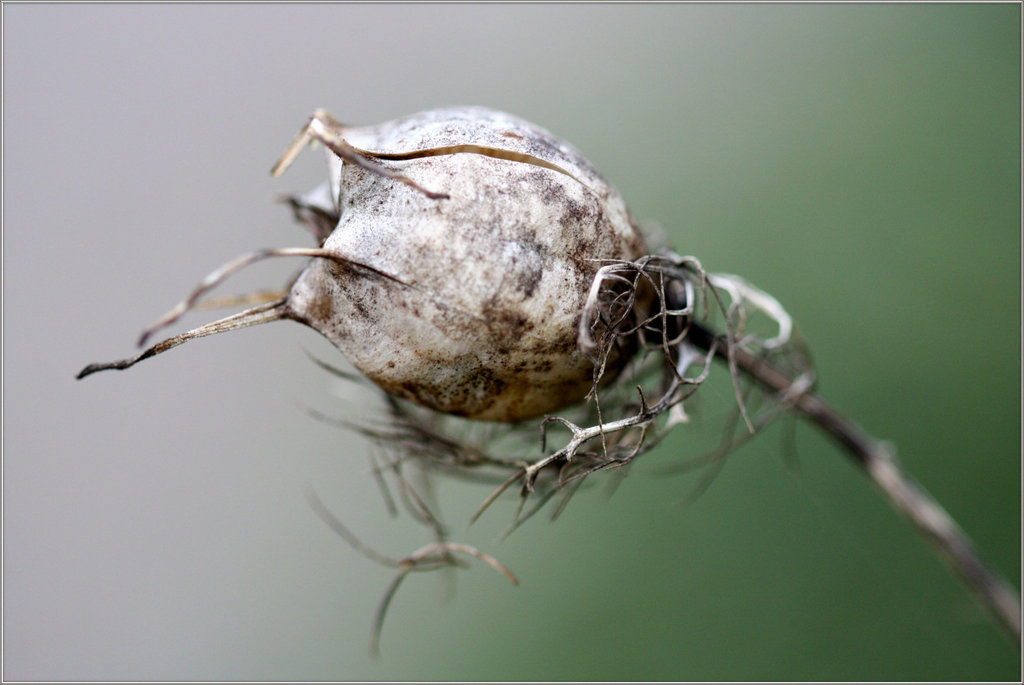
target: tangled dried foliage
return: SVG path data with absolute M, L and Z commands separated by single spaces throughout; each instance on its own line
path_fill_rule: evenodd
M 514 487 L 518 490 L 518 506 L 506 536 L 557 497 L 550 517 L 554 520 L 588 477 L 600 471 L 623 469 L 657 445 L 674 427 L 689 422 L 686 403 L 710 375 L 715 357 L 727 364 L 735 394 L 735 411 L 729 430 L 716 450 L 679 461 L 673 468 L 680 471 L 708 465 L 708 476 L 697 485 L 696 493 L 704 489 L 731 450 L 757 432 L 813 385 L 814 376 L 807 351 L 796 333 L 790 316 L 774 298 L 737 276 L 708 273 L 696 258 L 665 251 L 633 261 L 605 261 L 597 270 L 579 325 L 579 345 L 595 363 L 592 389 L 584 402 L 561 415 L 544 417 L 537 435 L 535 421 L 516 424 L 483 424 L 433 412 L 381 393 L 387 412 L 382 416 L 342 420 L 314 412 L 314 416 L 363 434 L 382 449 L 373 469 L 391 510 L 396 507 L 384 476 L 389 476 L 406 511 L 431 530 L 436 542 L 401 560 L 392 560 L 363 545 L 310 491 L 311 502 L 318 515 L 347 542 L 370 558 L 400 569 L 381 602 L 374 630 L 375 649 L 386 609 L 401 580 L 412 570 L 429 570 L 461 564 L 455 553 L 480 558 L 516 581 L 504 566 L 470 546 L 449 542 L 447 529 L 409 478 L 409 469 L 497 485 L 472 516 L 474 522 L 494 501 Z M 788 378 L 786 389 L 772 396 L 751 397 L 751 383 L 737 363 L 739 357 L 768 364 Z M 617 374 L 607 373 L 608 361 L 623 354 L 631 361 Z M 362 378 L 318 361 L 322 367 L 347 380 L 364 383 Z M 554 446 L 554 433 L 569 435 Z

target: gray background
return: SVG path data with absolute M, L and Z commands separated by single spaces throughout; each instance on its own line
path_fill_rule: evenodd
M 608 498 L 599 487 L 577 498 L 553 526 L 539 518 L 499 544 L 513 504 L 504 501 L 468 531 L 464 522 L 487 488 L 442 482 L 437 493 L 456 537 L 496 554 L 521 577 L 518 589 L 482 566 L 457 574 L 455 593 L 441 576 L 412 576 L 392 605 L 380 660 L 368 655 L 369 625 L 390 573 L 351 551 L 312 514 L 300 492 L 309 482 L 361 537 L 392 554 L 407 554 L 425 539 L 409 518 L 390 520 L 367 471 L 365 443 L 305 415 L 303 406 L 352 417 L 371 400 L 324 377 L 303 351 L 338 359 L 314 332 L 283 323 L 199 341 L 128 371 L 74 381 L 81 365 L 130 355 L 136 335 L 213 267 L 248 249 L 309 243 L 272 196 L 313 186 L 324 175 L 320 155 L 308 155 L 277 181 L 267 171 L 311 110 L 323 106 L 347 122 L 372 123 L 443 104 L 482 104 L 515 112 L 573 141 L 620 188 L 637 216 L 661 222 L 680 251 L 699 256 L 710 269 L 741 273 L 785 302 L 815 352 L 823 393 L 876 435 L 895 441 L 906 464 L 966 528 L 989 558 L 1016 582 L 1020 573 L 1020 61 L 1019 5 L 645 5 L 297 5 L 4 5 L 4 437 L 4 678 L 9 679 L 669 679 L 838 680 L 1017 679 L 1020 658 L 932 553 L 837 450 L 804 425 L 795 431 L 799 468 L 787 468 L 784 429 L 775 428 L 737 453 L 703 498 L 682 504 L 697 477 L 656 477 L 654 468 L 696 453 L 700 426 L 678 431 Z M 253 266 L 223 291 L 281 284 L 298 263 Z M 728 390 L 704 400 L 710 417 L 728 404 Z

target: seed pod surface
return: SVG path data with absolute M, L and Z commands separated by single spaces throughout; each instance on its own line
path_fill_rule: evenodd
M 583 398 L 593 383 L 593 364 L 576 347 L 581 311 L 601 259 L 636 259 L 647 251 L 619 193 L 573 148 L 532 123 L 482 107 L 435 109 L 369 128 L 338 126 L 340 137 L 376 164 L 405 179 L 384 175 L 329 152 L 330 182 L 338 224 L 321 246 L 340 259 L 314 259 L 294 283 L 287 299 L 288 315 L 320 331 L 364 373 L 386 391 L 437 410 L 476 419 L 516 421 L 548 413 Z M 447 194 L 447 198 L 430 197 L 423 189 Z

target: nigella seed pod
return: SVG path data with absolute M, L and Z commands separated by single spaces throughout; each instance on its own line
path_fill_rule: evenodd
M 476 106 L 423 112 L 375 126 L 346 126 L 317 111 L 273 171 L 280 174 L 308 142 L 319 141 L 327 148 L 330 181 L 307 195 L 289 199 L 297 217 L 308 224 L 321 244 L 316 248 L 288 248 L 249 253 L 211 274 L 193 294 L 148 331 L 171 324 L 213 286 L 241 267 L 268 256 L 307 256 L 313 258 L 280 299 L 159 343 L 133 359 L 87 367 L 79 376 L 107 368 L 124 368 L 195 337 L 278 319 L 292 319 L 316 329 L 342 351 L 357 368 L 387 392 L 441 412 L 477 419 L 513 422 L 549 413 L 583 399 L 595 384 L 594 360 L 579 346 L 580 320 L 598 268 L 613 260 L 633 261 L 648 251 L 620 195 L 579 152 L 540 127 L 508 114 Z M 629 344 L 620 344 L 601 360 L 603 378 L 609 378 L 630 356 Z
M 459 565 L 458 557 L 477 558 L 517 582 L 506 566 L 470 545 L 447 541 L 445 527 L 402 472 L 411 459 L 426 473 L 434 468 L 501 482 L 473 516 L 474 520 L 507 489 L 518 483 L 521 500 L 509 533 L 562 490 L 553 518 L 592 473 L 626 467 L 688 417 L 683 404 L 705 381 L 716 358 L 729 366 L 737 409 L 718 448 L 680 467 L 708 466 L 712 477 L 728 453 L 785 409 L 814 421 L 842 445 L 888 497 L 938 549 L 1017 641 L 1020 637 L 1020 598 L 1014 587 L 988 568 L 958 525 L 900 467 L 890 446 L 871 437 L 814 393 L 815 369 L 790 317 L 778 301 L 737 275 L 707 273 L 696 257 L 679 255 L 664 245 L 650 254 L 621 197 L 576 150 L 541 128 L 510 115 L 482 108 L 448 108 L 419 113 L 377 126 L 348 127 L 317 111 L 272 171 L 279 175 L 308 143 L 318 141 L 328 149 L 329 181 L 305 196 L 287 198 L 297 218 L 313 231 L 318 247 L 269 249 L 245 254 L 210 274 L 190 295 L 143 334 L 140 346 L 157 330 L 173 323 L 205 294 L 237 270 L 265 257 L 304 256 L 311 261 L 280 295 L 240 298 L 262 304 L 155 344 L 131 359 L 84 367 L 78 378 L 106 369 L 123 369 L 198 337 L 281 319 L 296 320 L 322 333 L 382 390 L 428 409 L 413 412 L 407 404 L 389 400 L 386 421 L 347 424 L 395 453 L 373 472 L 391 472 L 412 515 L 431 530 L 434 541 L 401 558 L 391 558 L 361 543 L 309 488 L 306 495 L 317 516 L 363 555 L 397 570 L 380 604 L 372 632 L 376 649 L 385 612 L 399 584 L 411 572 Z M 522 433 L 520 421 L 542 415 L 540 457 L 509 456 L 501 439 Z M 548 426 L 569 434 L 562 447 L 548 449 Z M 447 415 L 505 423 L 481 429 Z M 629 370 L 600 397 L 596 391 L 629 363 Z M 592 393 L 593 402 L 559 413 Z M 536 492 L 537 505 L 522 506 Z

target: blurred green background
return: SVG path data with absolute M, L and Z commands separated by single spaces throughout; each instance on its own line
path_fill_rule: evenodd
M 368 655 L 370 620 L 390 573 L 356 555 L 311 515 L 300 489 L 312 482 L 334 511 L 368 542 L 398 556 L 418 547 L 425 536 L 408 518 L 389 519 L 367 471 L 366 444 L 304 415 L 303 405 L 351 417 L 367 402 L 349 389 L 342 399 L 302 350 L 333 360 L 331 348 L 311 332 L 283 324 L 196 343 L 126 373 L 72 380 L 84 363 L 126 356 L 137 333 L 212 268 L 249 248 L 305 243 L 272 195 L 313 186 L 324 173 L 314 154 L 276 181 L 266 171 L 313 108 L 326 107 L 342 120 L 369 124 L 442 104 L 481 104 L 512 111 L 574 142 L 620 188 L 636 216 L 660 223 L 680 252 L 698 256 L 710 270 L 741 274 L 785 303 L 815 354 L 823 394 L 876 436 L 894 441 L 904 463 L 964 527 L 990 561 L 1019 587 L 1021 551 L 1020 6 L 1016 4 L 564 5 L 5 5 L 4 10 L 4 678 L 8 680 L 530 680 L 1020 680 L 1020 656 L 939 560 L 838 450 L 805 424 L 795 426 L 796 469 L 788 461 L 788 424 L 779 424 L 734 454 L 706 494 L 685 505 L 698 476 L 658 477 L 657 468 L 695 453 L 710 438 L 699 422 L 680 430 L 634 468 L 610 498 L 600 486 L 578 496 L 554 525 L 539 517 L 499 544 L 513 504 L 503 500 L 467 531 L 467 519 L 488 488 L 441 482 L 437 494 L 455 537 L 495 554 L 521 578 L 518 589 L 481 565 L 457 574 L 454 593 L 441 576 L 412 576 L 392 604 L 379 660 Z M 279 284 L 297 265 L 275 263 L 238 277 L 228 291 Z M 729 404 L 728 387 L 704 393 L 701 414 L 712 418 Z

